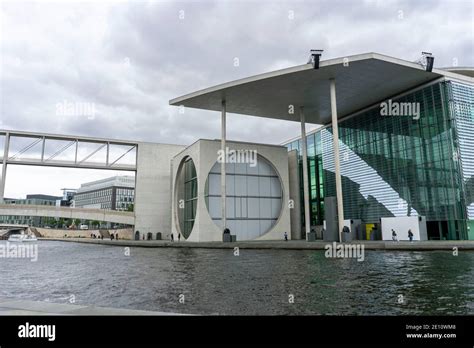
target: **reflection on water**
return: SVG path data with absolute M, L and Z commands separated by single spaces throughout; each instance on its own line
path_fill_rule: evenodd
M 118 247 L 49 241 L 40 241 L 38 261 L 34 262 L 24 259 L 0 259 L 1 282 L 0 297 L 13 297 L 66 303 L 73 294 L 77 304 L 89 304 L 101 306 L 200 314 L 321 314 L 325 315 L 420 314 L 474 314 L 474 252 L 460 251 L 456 258 L 451 252 L 438 251 L 418 252 L 402 252 L 366 251 L 365 262 L 358 262 L 354 259 L 325 259 L 323 251 L 267 250 L 240 250 L 240 256 L 234 256 L 233 250 L 150 248 L 131 248 L 131 256 L 125 256 L 124 248 Z M 185 304 L 179 303 L 179 294 L 184 294 Z M 290 294 L 294 295 L 294 304 L 288 301 Z

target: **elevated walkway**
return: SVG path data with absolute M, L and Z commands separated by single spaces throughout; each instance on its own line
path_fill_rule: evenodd
M 93 220 L 117 223 L 120 224 L 135 225 L 135 216 L 134 212 L 127 212 L 111 210 L 62 207 L 39 205 L 24 205 L 4 204 L 0 204 L 0 215 L 27 216 L 50 217 L 57 218 L 76 219 Z

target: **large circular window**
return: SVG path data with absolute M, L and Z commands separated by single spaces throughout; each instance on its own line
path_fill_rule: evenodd
M 196 214 L 197 204 L 197 177 L 195 165 L 190 157 L 188 157 L 183 160 L 178 173 L 176 186 L 177 192 L 177 211 L 180 230 L 184 238 L 188 238 L 193 228 Z
M 278 175 L 268 161 L 259 155 L 254 163 L 226 163 L 226 214 L 227 226 L 233 234 L 237 234 L 237 240 L 247 240 L 256 238 L 268 232 L 274 225 L 280 216 L 282 205 L 282 186 Z M 212 168 L 208 176 L 205 189 L 205 198 L 208 211 L 213 221 L 222 229 L 221 208 L 221 163 L 216 162 Z

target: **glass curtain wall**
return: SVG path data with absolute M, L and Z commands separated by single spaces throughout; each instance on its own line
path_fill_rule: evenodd
M 196 214 L 197 204 L 197 176 L 196 169 L 194 163 L 191 158 L 188 158 L 184 164 L 184 227 L 181 228 L 184 238 L 188 238 L 193 228 Z
M 258 154 L 256 166 L 246 163 L 226 163 L 226 221 L 231 233 L 237 235 L 237 240 L 249 240 L 254 239 L 266 233 L 274 226 L 281 214 L 282 202 L 282 186 L 278 175 L 272 165 Z M 211 218 L 218 226 L 222 228 L 221 209 L 221 182 L 220 163 L 216 162 L 209 173 L 205 189 L 205 200 Z
M 468 224 L 467 225 L 469 239 L 474 240 L 474 86 L 455 82 L 448 82 L 445 87 L 445 99 L 448 104 L 451 118 L 455 120 L 456 127 L 458 156 L 454 156 L 462 170 L 462 177 L 464 188 L 462 191 L 464 201 L 467 211 Z
M 474 215 L 474 188 L 472 176 L 474 172 L 474 152 L 473 97 L 473 87 L 446 82 L 429 85 L 399 98 L 394 98 L 391 102 L 408 103 L 419 106 L 419 116 L 381 116 L 379 105 L 353 117 L 347 118 L 339 123 L 341 172 L 342 179 L 345 219 L 361 219 L 367 223 L 378 223 L 382 217 L 425 215 L 428 223 L 429 239 L 468 239 L 468 218 Z M 324 219 L 324 197 L 336 196 L 333 156 L 332 151 L 332 127 L 325 127 L 308 136 L 308 163 L 310 182 L 311 224 L 321 224 Z M 300 139 L 286 145 L 289 150 L 295 149 L 300 153 Z M 302 173 L 302 164 L 300 155 L 300 173 Z

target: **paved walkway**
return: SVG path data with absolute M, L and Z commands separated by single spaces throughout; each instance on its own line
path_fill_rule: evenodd
M 139 247 L 147 247 L 156 248 L 163 247 L 186 248 L 202 248 L 225 249 L 232 249 L 236 247 L 240 249 L 275 249 L 298 250 L 323 250 L 327 244 L 331 244 L 331 242 L 316 241 L 314 242 L 307 242 L 303 240 L 283 241 L 243 241 L 230 243 L 216 242 L 191 242 L 183 241 L 179 242 L 161 241 L 154 240 L 150 241 L 120 240 L 103 240 L 84 238 L 40 238 L 40 240 L 49 240 L 69 242 L 75 242 L 118 246 Z M 391 241 L 355 241 L 351 243 L 358 243 L 363 244 L 366 250 L 453 250 L 454 246 L 461 250 L 474 250 L 474 241 L 416 241 L 412 242 L 406 241 L 395 242 Z
M 150 311 L 114 308 L 100 307 L 85 305 L 78 305 L 46 302 L 7 298 L 0 298 L 0 316 L 5 316 L 18 315 L 22 316 L 43 315 L 103 315 L 107 316 L 128 315 L 149 315 L 180 315 L 174 313 Z

